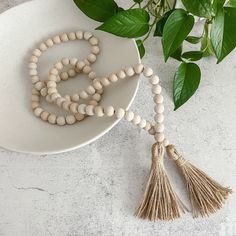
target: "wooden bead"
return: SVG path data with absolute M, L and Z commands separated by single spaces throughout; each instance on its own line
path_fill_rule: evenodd
M 155 85 L 159 83 L 159 77 L 156 75 L 152 75 L 149 80 L 150 84 Z
M 66 123 L 65 117 L 61 116 L 58 116 L 56 120 L 57 125 L 62 126 L 64 126 Z
M 120 119 L 124 117 L 125 115 L 125 110 L 122 108 L 117 108 L 119 109 L 115 110 L 115 114 L 118 119 Z
M 48 89 L 46 87 L 40 90 L 40 92 L 41 96 L 46 97 L 48 93 Z
M 170 143 L 169 140 L 165 138 L 163 143 L 166 148 Z
M 148 131 L 150 135 L 154 135 L 156 133 L 154 127 L 151 127 Z
M 94 45 L 98 45 L 99 41 L 96 37 L 92 37 L 89 39 L 89 43 L 94 46 Z
M 82 38 L 83 40 L 83 31 L 77 31 L 76 34 L 77 39 L 81 40 Z
M 83 114 L 77 113 L 74 115 L 77 121 L 82 121 L 85 117 Z
M 45 85 L 43 82 L 40 81 L 38 82 L 34 85 L 34 88 L 38 90 L 39 91 L 46 86 Z
M 94 95 L 96 91 L 95 91 L 94 87 L 90 85 L 90 86 L 87 87 L 86 92 L 90 95 Z
M 90 66 L 91 63 L 86 59 L 84 61 L 85 65 Z
M 63 102 L 67 100 L 66 99 L 62 97 L 58 98 L 57 98 L 56 102 L 57 106 L 61 107 Z
M 94 115 L 94 106 L 92 105 L 88 105 L 87 107 L 86 105 L 85 111 L 87 115 L 92 116 Z
M 164 130 L 164 125 L 160 123 L 157 123 L 154 127 L 154 128 L 157 133 L 162 133 Z
M 46 97 L 46 101 L 49 101 L 47 102 L 52 103 L 53 102 L 50 95 L 47 95 Z
M 131 67 L 129 67 L 125 69 L 126 76 L 127 75 L 130 77 L 132 77 L 135 73 L 133 68 Z
M 132 121 L 133 124 L 138 125 L 141 121 L 141 117 L 138 115 L 134 115 L 134 117 Z
M 162 104 L 164 100 L 163 96 L 159 94 L 155 95 L 153 99 L 156 104 Z
M 50 114 L 48 117 L 48 122 L 51 124 L 55 124 L 57 119 L 57 116 L 54 114 Z
M 86 113 L 85 108 L 86 110 L 86 105 L 84 104 L 80 104 L 78 107 L 78 112 L 81 114 L 85 115 Z
M 54 44 L 52 39 L 49 38 L 46 42 L 46 44 L 49 48 L 53 47 Z
M 50 81 L 54 81 L 57 82 L 58 80 L 57 81 L 58 76 L 54 75 L 49 75 L 49 79 Z
M 61 80 L 65 81 L 69 79 L 69 76 L 67 72 L 62 72 L 60 75 Z
M 33 52 L 33 55 L 37 57 L 40 57 L 42 53 L 39 49 L 35 49 Z
M 69 69 L 68 72 L 69 77 L 73 78 L 74 77 L 76 76 L 76 71 L 73 69 Z
M 35 116 L 40 117 L 40 116 L 43 111 L 44 110 L 40 107 L 37 107 L 34 111 Z
M 31 63 L 33 62 L 29 63 L 29 69 L 37 69 L 37 64 L 35 63 Z
M 141 119 L 140 123 L 138 125 L 141 129 L 145 128 L 147 121 L 145 119 Z
M 57 86 L 56 82 L 54 81 L 48 81 L 47 83 L 47 87 L 50 88 L 56 88 Z
M 164 115 L 162 114 L 157 114 L 154 116 L 154 120 L 158 123 L 162 123 L 164 120 Z
M 94 94 L 92 98 L 96 101 L 100 101 L 101 99 L 101 95 L 97 93 L 95 94 Z
M 80 94 L 80 97 L 83 99 L 87 99 L 89 95 L 88 94 L 86 91 L 82 91 Z
M 69 39 L 66 33 L 62 34 L 60 37 L 62 42 L 66 42 L 70 40 Z
M 145 67 L 143 71 L 143 75 L 146 77 L 149 77 L 153 75 L 153 70 L 151 68 L 147 67 Z
M 70 62 L 69 58 L 63 58 L 62 61 L 61 61 L 64 66 L 66 66 L 70 64 Z
M 114 115 L 114 110 L 115 112 L 114 107 L 110 106 L 108 106 L 104 108 L 104 111 L 107 116 L 110 117 Z
M 52 95 L 51 93 L 51 99 L 54 101 L 58 100 L 56 99 L 59 98 L 61 97 L 61 95 L 57 93 L 53 93 Z
M 78 63 L 78 59 L 76 58 L 71 58 L 70 60 L 70 64 L 74 66 Z
M 152 127 L 150 122 L 146 122 L 146 126 L 144 127 L 145 131 L 149 131 L 151 128 Z
M 137 74 L 141 74 L 143 71 L 144 70 L 144 66 L 141 64 L 137 64 L 134 68 L 135 73 Z
M 76 65 L 76 66 L 80 71 L 83 70 L 83 69 L 86 65 L 84 61 L 79 61 Z
M 93 36 L 91 32 L 84 32 L 84 39 L 87 40 L 88 40 Z
M 132 121 L 134 118 L 134 113 L 131 111 L 126 111 L 125 115 L 125 119 L 128 121 Z
M 41 43 L 39 47 L 40 50 L 42 51 L 46 51 L 48 48 L 46 44 L 45 43 Z
M 110 85 L 110 82 L 108 78 L 104 77 L 101 79 L 101 83 L 103 86 L 107 86 Z
M 50 71 L 50 74 L 58 76 L 59 74 L 58 70 L 56 68 L 52 68 Z
M 74 32 L 70 32 L 68 35 L 68 38 L 73 41 L 76 40 L 76 34 Z
M 91 67 L 89 66 L 85 66 L 83 69 L 83 73 L 88 74 L 92 71 Z
M 90 100 L 88 103 L 88 105 L 93 105 L 94 107 L 98 105 L 98 102 L 94 100 Z
M 35 69 L 30 69 L 29 73 L 31 77 L 32 76 L 36 76 L 37 74 L 37 70 Z
M 38 95 L 39 97 L 40 93 L 40 92 L 33 87 L 32 90 L 32 95 Z
M 34 84 L 38 82 L 40 81 L 38 80 L 40 80 L 38 76 L 32 76 L 31 78 L 31 82 Z
M 71 101 L 71 99 L 70 95 L 65 95 L 64 97 L 67 101 Z
M 72 101 L 77 102 L 80 100 L 79 94 L 76 93 L 72 95 L 71 98 Z
M 89 54 L 87 58 L 91 63 L 94 63 L 95 62 L 97 58 L 96 55 L 92 54 Z
M 78 109 L 78 106 L 80 106 L 76 103 L 71 103 L 70 108 L 69 106 L 69 110 L 73 113 L 77 113 Z
M 98 90 L 97 89 L 97 93 L 101 95 L 103 94 L 104 90 L 102 89 Z
M 59 36 L 58 35 L 54 37 L 53 38 L 53 42 L 56 44 L 60 44 L 61 42 L 61 40 Z
M 118 81 L 118 77 L 114 74 L 112 74 L 109 76 L 109 80 L 114 83 Z
M 102 107 L 100 106 L 96 106 L 95 109 L 95 111 L 94 111 L 96 115 L 96 116 L 101 117 L 105 116 L 104 115 L 104 111 Z
M 118 78 L 122 79 L 126 78 L 126 73 L 122 70 L 117 73 Z
M 156 141 L 160 143 L 164 141 L 165 137 L 163 133 L 156 133 L 154 136 Z
M 71 110 L 70 109 L 71 102 L 67 100 L 62 103 L 62 108 L 67 111 Z
M 40 103 L 38 102 L 32 102 L 31 105 L 31 107 L 33 110 L 39 107 L 40 105 Z
M 55 88 L 48 88 L 47 91 L 48 94 L 50 95 L 54 93 L 57 93 L 57 89 Z
M 98 90 L 100 90 L 104 87 L 102 85 L 99 81 L 95 81 L 93 84 L 94 88 Z
M 47 121 L 50 114 L 48 113 L 50 112 L 44 111 L 43 111 L 40 116 L 43 121 Z
M 96 55 L 99 54 L 100 50 L 101 49 L 97 46 L 92 46 L 91 48 L 91 52 Z
M 39 60 L 38 57 L 37 57 L 33 55 L 32 57 L 31 55 L 30 62 L 34 63 L 38 63 Z
M 59 70 L 62 70 L 63 68 L 63 64 L 61 62 L 57 62 L 54 67 Z
M 76 119 L 74 115 L 70 115 L 66 116 L 66 123 L 70 125 L 74 124 L 76 121 Z
M 156 104 L 156 106 L 154 108 L 155 112 L 160 114 L 161 113 L 165 112 L 164 111 L 164 106 L 161 104 Z
M 162 89 L 160 85 L 153 85 L 152 88 L 152 93 L 155 94 L 161 94 Z
M 92 71 L 91 71 L 88 76 L 90 80 L 91 78 L 92 80 L 96 78 L 96 73 Z

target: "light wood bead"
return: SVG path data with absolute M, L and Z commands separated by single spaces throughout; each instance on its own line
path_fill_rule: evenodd
M 77 121 L 82 121 L 85 117 L 83 114 L 77 113 L 74 115 Z
M 63 102 L 67 101 L 66 100 L 66 99 L 62 97 L 58 97 L 60 98 L 57 98 L 56 103 L 59 107 L 61 107 Z
M 40 57 L 42 53 L 41 50 L 37 49 L 36 49 L 33 51 L 33 55 L 37 57 Z
M 77 102 L 80 100 L 79 94 L 76 93 L 72 95 L 71 98 L 72 101 Z
M 80 71 L 83 70 L 83 69 L 86 65 L 84 61 L 79 61 L 76 65 L 76 66 Z
M 96 106 L 95 109 L 95 111 L 94 111 L 96 115 L 96 116 L 101 117 L 105 116 L 104 115 L 104 112 L 103 107 L 99 106 Z
M 68 35 L 65 33 L 60 36 L 62 42 L 66 42 L 69 41 Z
M 70 125 L 74 124 L 76 121 L 76 119 L 74 115 L 70 115 L 66 116 L 66 123 Z
M 96 55 L 99 54 L 100 50 L 101 49 L 97 46 L 92 46 L 91 48 L 91 52 Z
M 34 88 L 38 90 L 39 91 L 46 86 L 45 85 L 43 82 L 39 81 L 40 82 L 35 83 Z
M 70 32 L 68 35 L 68 38 L 73 41 L 76 40 L 76 34 L 74 32 Z
M 89 39 L 89 43 L 94 46 L 94 45 L 98 45 L 99 41 L 98 38 L 94 37 L 92 37 Z
M 122 79 L 126 78 L 126 73 L 122 70 L 117 73 L 118 78 Z
M 156 75 L 152 75 L 149 80 L 150 84 L 155 85 L 159 83 L 159 77 Z
M 57 116 L 54 114 L 50 114 L 48 117 L 48 122 L 51 124 L 56 124 Z
M 88 58 L 88 60 L 92 63 L 94 63 L 97 59 L 96 55 L 92 54 L 89 54 L 87 58 Z
M 150 122 L 147 121 L 145 128 L 144 126 L 145 131 L 149 131 L 150 130 L 152 126 Z
M 104 90 L 102 89 L 98 90 L 97 89 L 97 93 L 101 95 L 103 94 Z
M 71 59 L 70 60 L 70 64 L 74 66 L 78 63 L 78 59 L 77 58 L 73 58 Z
M 52 39 L 48 39 L 46 42 L 46 44 L 49 48 L 53 47 L 54 44 Z
M 86 109 L 86 105 L 84 104 L 80 104 L 78 108 L 78 112 L 81 114 L 85 115 L 86 114 L 86 110 L 84 109 Z
M 131 67 L 129 67 L 125 69 L 125 72 L 127 76 L 132 77 L 135 73 L 133 68 Z
M 49 81 L 53 81 L 57 82 L 57 80 L 58 76 L 54 75 L 49 75 Z
M 93 36 L 91 32 L 84 32 L 84 39 L 87 40 L 88 40 Z
M 96 101 L 100 101 L 101 99 L 101 95 L 97 93 L 95 94 L 94 94 L 92 98 Z
M 125 115 L 125 110 L 122 108 L 117 108 L 119 109 L 115 110 L 115 114 L 118 119 L 122 119 Z
M 60 36 L 56 35 L 58 36 L 53 37 L 53 42 L 56 44 L 60 44 L 61 42 Z
M 140 123 L 138 125 L 141 129 L 145 128 L 147 121 L 145 119 L 141 119 Z
M 159 94 L 157 95 L 155 95 L 153 99 L 156 104 L 162 104 L 164 100 L 163 96 Z
M 29 69 L 37 69 L 37 64 L 35 63 L 31 63 L 33 62 L 29 63 Z
M 47 93 L 50 95 L 54 93 L 57 93 L 57 89 L 55 88 L 48 88 Z
M 138 115 L 134 115 L 134 117 L 132 121 L 133 124 L 138 125 L 141 121 L 141 117 Z
M 155 135 L 156 132 L 155 131 L 154 127 L 151 127 L 148 131 L 150 135 Z
M 152 88 L 152 93 L 155 94 L 161 94 L 162 90 L 161 86 L 159 85 L 153 85 Z
M 36 76 L 37 74 L 37 70 L 35 69 L 30 69 L 30 73 L 29 71 L 30 76 Z
M 44 111 L 43 111 L 40 116 L 43 121 L 47 121 L 50 114 L 48 113 L 50 112 Z
M 61 97 L 61 95 L 57 93 L 53 93 L 51 96 L 51 99 L 54 101 L 56 101 L 56 99 Z
M 56 82 L 54 81 L 51 81 L 47 82 L 47 87 L 50 88 L 56 88 L 57 86 Z
M 164 120 L 164 115 L 162 114 L 157 114 L 154 116 L 154 120 L 158 123 L 162 123 Z
M 165 137 L 163 133 L 156 133 L 154 136 L 156 141 L 160 143 L 164 141 Z
M 170 144 L 169 140 L 165 138 L 163 142 L 164 146 L 166 147 Z
M 55 68 L 59 70 L 62 70 L 63 68 L 63 64 L 61 62 L 57 62 L 55 65 Z
M 59 71 L 55 68 L 53 68 L 50 70 L 50 74 L 58 76 L 59 75 Z
M 98 102 L 94 100 L 90 100 L 88 103 L 88 105 L 93 105 L 94 107 L 98 105 Z
M 100 90 L 104 87 L 102 85 L 99 81 L 95 81 L 93 84 L 94 88 L 98 90 Z
M 52 103 L 53 102 L 50 95 L 47 95 L 46 97 L 46 101 L 50 103 Z
M 71 110 L 70 109 L 71 102 L 67 100 L 62 103 L 62 108 L 67 111 Z
M 84 61 L 85 65 L 90 66 L 91 63 L 86 59 Z
M 104 77 L 101 79 L 101 83 L 103 86 L 107 86 L 110 85 L 110 82 L 108 78 Z
M 66 66 L 70 64 L 70 62 L 69 58 L 63 58 L 62 61 L 61 61 L 64 66 Z
M 78 109 L 78 106 L 80 106 L 76 103 L 71 103 L 70 108 L 69 106 L 69 110 L 73 113 L 77 113 Z
M 109 117 L 113 116 L 115 111 L 114 108 L 115 107 L 109 106 L 105 107 L 104 110 L 105 114 Z
M 48 89 L 46 87 L 40 90 L 40 92 L 41 96 L 46 97 L 48 93 Z
M 31 82 L 34 84 L 38 82 L 40 81 L 38 80 L 40 80 L 38 76 L 32 76 L 31 78 Z
M 137 74 L 141 74 L 143 71 L 144 70 L 144 66 L 141 64 L 137 64 L 134 68 L 135 73 Z
M 62 72 L 60 75 L 61 80 L 65 81 L 69 79 L 69 76 L 67 72 Z
M 91 85 L 87 87 L 86 92 L 90 95 L 94 95 L 96 91 L 93 86 L 92 87 Z
M 34 88 L 32 88 L 32 95 L 38 95 L 39 97 L 40 93 L 40 92 Z
M 71 101 L 71 99 L 70 95 L 65 95 L 64 97 L 67 101 Z
M 109 76 L 109 80 L 113 83 L 117 82 L 118 80 L 118 76 L 117 78 L 116 74 L 112 74 Z
M 68 72 L 69 77 L 73 78 L 74 77 L 76 76 L 76 71 L 73 69 L 69 69 Z
M 154 108 L 155 112 L 160 114 L 164 112 L 164 106 L 161 104 L 156 104 Z
M 39 107 L 40 105 L 40 103 L 38 102 L 32 102 L 31 105 L 31 107 L 33 110 Z
M 86 91 L 82 91 L 80 94 L 80 97 L 83 99 L 87 99 L 89 95 L 88 94 Z
M 87 115 L 92 116 L 94 115 L 94 108 L 96 108 L 92 105 L 88 105 L 87 107 L 86 105 L 85 111 Z
M 44 52 L 45 51 L 48 49 L 47 45 L 45 43 L 41 43 L 39 47 L 40 50 Z
M 83 69 L 83 73 L 88 74 L 92 71 L 91 67 L 89 66 L 85 66 Z
M 132 121 L 134 118 L 134 113 L 131 111 L 126 111 L 125 115 L 125 119 L 128 121 Z
M 164 132 L 164 125 L 160 123 L 157 123 L 154 127 L 154 128 L 157 133 L 161 133 Z
M 92 71 L 91 71 L 88 76 L 90 80 L 91 78 L 92 80 L 96 78 L 96 73 Z
M 77 39 L 81 39 L 79 40 L 83 39 L 83 31 L 77 31 L 76 34 Z
M 57 125 L 62 126 L 64 126 L 66 123 L 65 117 L 61 116 L 58 116 L 56 120 Z
M 43 111 L 44 110 L 40 107 L 37 107 L 34 111 L 35 116 L 40 117 L 40 116 Z
M 153 70 L 151 68 L 147 67 L 145 67 L 143 71 L 143 75 L 146 77 L 149 77 L 153 75 Z
M 33 55 L 32 57 L 31 55 L 30 62 L 34 63 L 38 63 L 39 60 L 38 57 L 37 57 Z

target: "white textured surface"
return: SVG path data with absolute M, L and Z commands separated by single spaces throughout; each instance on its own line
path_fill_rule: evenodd
M 150 147 L 153 141 L 151 137 L 123 121 L 110 132 L 94 143 L 81 149 L 61 155 L 51 156 L 36 156 L 19 154 L 0 149 L 0 235 L 16 236 L 77 235 L 143 235 L 206 236 L 212 235 L 229 236 L 236 235 L 236 218 L 235 193 L 231 196 L 224 208 L 216 214 L 207 219 L 201 219 L 193 220 L 190 214 L 186 214 L 179 220 L 172 222 L 162 222 L 152 223 L 136 219 L 132 215 L 143 192 L 144 185 L 147 179 L 150 163 Z M 173 60 L 164 65 L 159 39 L 151 39 L 147 44 L 147 55 L 143 62 L 153 68 L 161 77 L 165 97 L 167 133 L 170 139 L 183 150 L 186 157 L 206 171 L 217 180 L 236 189 L 236 138 L 236 108 L 235 104 L 236 96 L 235 90 L 236 86 L 235 76 L 236 72 L 236 51 L 219 65 L 215 65 L 215 60 L 209 59 L 200 62 L 203 74 L 200 89 L 196 95 L 182 108 L 174 113 L 171 97 L 171 78 L 177 65 Z M 151 120 L 153 110 L 149 88 L 146 81 L 142 81 L 140 89 L 132 108 Z M 185 194 L 184 187 L 172 163 L 166 162 L 167 168 L 173 182 L 181 196 Z M 0 12 L 25 0 L 0 0 Z

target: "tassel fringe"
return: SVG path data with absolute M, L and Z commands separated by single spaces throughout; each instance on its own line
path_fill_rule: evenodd
M 138 218 L 147 219 L 151 221 L 166 220 L 173 220 L 180 217 L 181 212 L 185 213 L 184 212 L 184 207 L 180 200 L 174 192 L 165 170 L 163 161 L 165 150 L 163 144 L 155 143 L 152 147 L 152 166 L 150 172 L 149 178 L 143 198 L 141 203 L 135 214 Z
M 191 205 L 192 205 L 193 217 L 197 217 L 200 216 L 204 217 L 214 213 L 222 207 L 229 194 L 233 192 L 230 188 L 222 186 L 202 171 L 187 161 L 178 153 L 176 149 L 173 145 L 168 145 L 167 150 L 168 156 L 173 160 L 174 160 L 182 174 L 187 184 L 187 189 Z

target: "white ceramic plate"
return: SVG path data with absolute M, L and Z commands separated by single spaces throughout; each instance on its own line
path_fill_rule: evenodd
M 75 149 L 91 142 L 108 132 L 119 121 L 112 118 L 89 118 L 82 122 L 71 126 L 59 127 L 47 124 L 36 118 L 32 113 L 30 105 L 31 87 L 31 83 L 28 74 L 27 63 L 31 55 L 32 50 L 45 38 L 64 32 L 75 31 L 79 29 L 92 31 L 98 24 L 81 13 L 71 0 L 35 0 L 21 5 L 10 10 L 0 15 L 0 108 L 0 146 L 4 148 L 20 152 L 40 154 L 47 154 L 58 153 Z M 97 61 L 92 67 L 98 76 L 104 76 L 130 65 L 134 65 L 140 61 L 135 43 L 133 40 L 119 38 L 103 32 L 97 31 L 93 32 L 100 40 L 101 53 Z M 70 42 L 54 48 L 46 52 L 41 59 L 39 65 L 39 71 L 41 76 L 45 78 L 48 71 L 56 61 L 60 60 L 63 56 L 85 58 L 89 52 L 89 48 L 86 42 Z M 104 105 L 114 105 L 114 107 L 129 107 L 136 93 L 138 86 L 138 76 L 134 78 L 122 81 L 106 90 L 102 103 Z M 83 76 L 81 76 L 64 83 L 61 89 L 61 93 L 71 93 L 74 91 L 80 91 L 89 84 L 89 80 Z M 50 111 L 54 110 L 54 106 L 48 107 Z

